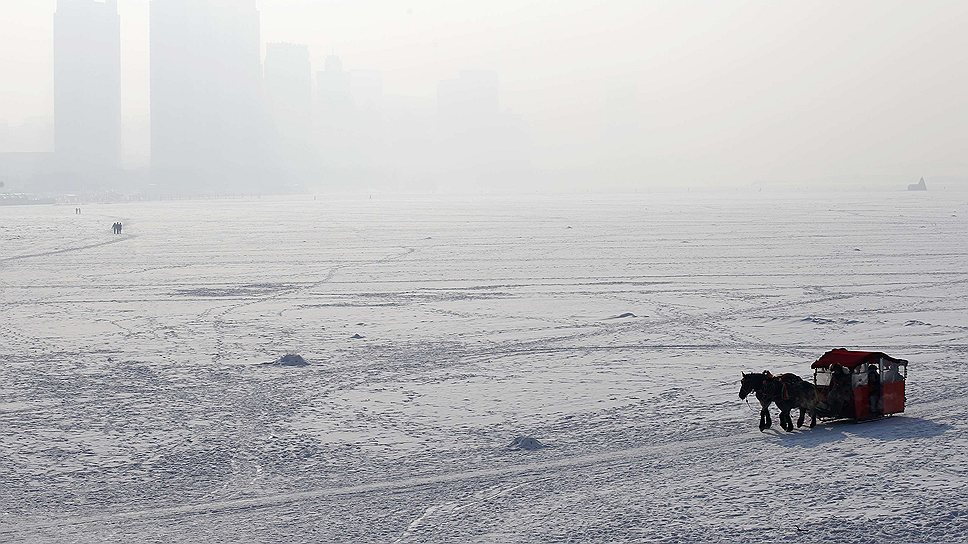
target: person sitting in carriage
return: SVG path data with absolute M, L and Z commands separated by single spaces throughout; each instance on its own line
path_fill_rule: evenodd
M 851 379 L 849 370 L 838 364 L 831 365 L 830 388 L 827 397 L 827 404 L 831 411 L 838 414 L 842 414 L 851 411 L 850 407 L 852 398 Z
M 869 403 L 871 415 L 879 415 L 881 412 L 880 402 L 881 398 L 881 390 L 880 377 L 876 365 L 869 364 L 867 373 L 869 392 Z

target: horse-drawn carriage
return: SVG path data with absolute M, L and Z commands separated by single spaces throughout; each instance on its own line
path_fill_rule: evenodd
M 908 361 L 894 358 L 880 352 L 852 351 L 840 348 L 829 351 L 812 364 L 814 371 L 814 382 L 821 400 L 817 408 L 817 416 L 828 419 L 851 419 L 862 421 L 903 412 L 905 407 L 905 385 Z
M 807 413 L 811 416 L 810 426 L 813 427 L 817 418 L 863 421 L 903 412 L 905 405 L 905 385 L 908 361 L 892 357 L 880 352 L 852 351 L 840 348 L 829 351 L 812 364 L 814 379 L 812 384 L 794 374 L 773 375 L 769 372 L 743 374 L 739 398 L 744 399 L 753 392 L 761 405 L 760 431 L 772 426 L 769 405 L 775 403 L 780 410 L 780 424 L 786 431 L 793 431 L 793 422 L 789 411 L 799 408 L 800 416 L 796 426 L 803 426 Z

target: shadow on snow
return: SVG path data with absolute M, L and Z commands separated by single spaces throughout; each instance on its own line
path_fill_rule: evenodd
M 778 443 L 784 447 L 799 448 L 810 448 L 849 438 L 867 438 L 882 441 L 906 440 L 939 436 L 950 429 L 950 425 L 918 417 L 904 416 L 893 416 L 887 418 L 857 423 L 851 420 L 843 420 L 820 423 L 813 429 L 805 427 L 794 433 L 776 433 L 784 438 Z

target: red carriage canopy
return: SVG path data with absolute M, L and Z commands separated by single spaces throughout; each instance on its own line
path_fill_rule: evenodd
M 907 361 L 894 358 L 882 352 L 876 352 L 854 351 L 842 348 L 838 348 L 827 352 L 810 366 L 815 369 L 822 368 L 826 369 L 833 365 L 840 365 L 852 370 L 862 364 L 869 362 L 875 362 L 882 358 L 885 358 L 895 363 L 899 364 L 906 365 Z

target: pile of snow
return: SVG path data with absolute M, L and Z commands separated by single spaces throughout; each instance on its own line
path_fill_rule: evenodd
M 818 325 L 830 325 L 834 324 L 853 325 L 860 324 L 861 321 L 853 319 L 839 319 L 841 320 L 823 318 L 814 316 L 809 316 L 802 319 L 801 322 L 808 323 L 812 323 Z
M 357 333 L 358 334 L 355 334 L 350 338 L 355 339 L 362 339 L 366 338 L 364 336 Z
M 517 436 L 506 448 L 530 451 L 541 449 L 547 447 L 536 439 L 532 437 L 524 436 Z
M 294 353 L 289 353 L 274 361 L 266 364 L 281 366 L 285 366 L 300 367 L 307 366 L 310 364 L 301 356 Z
M 822 325 L 833 324 L 837 322 L 832 319 L 821 318 L 819 317 L 809 316 L 802 319 L 801 322 L 812 323 Z

